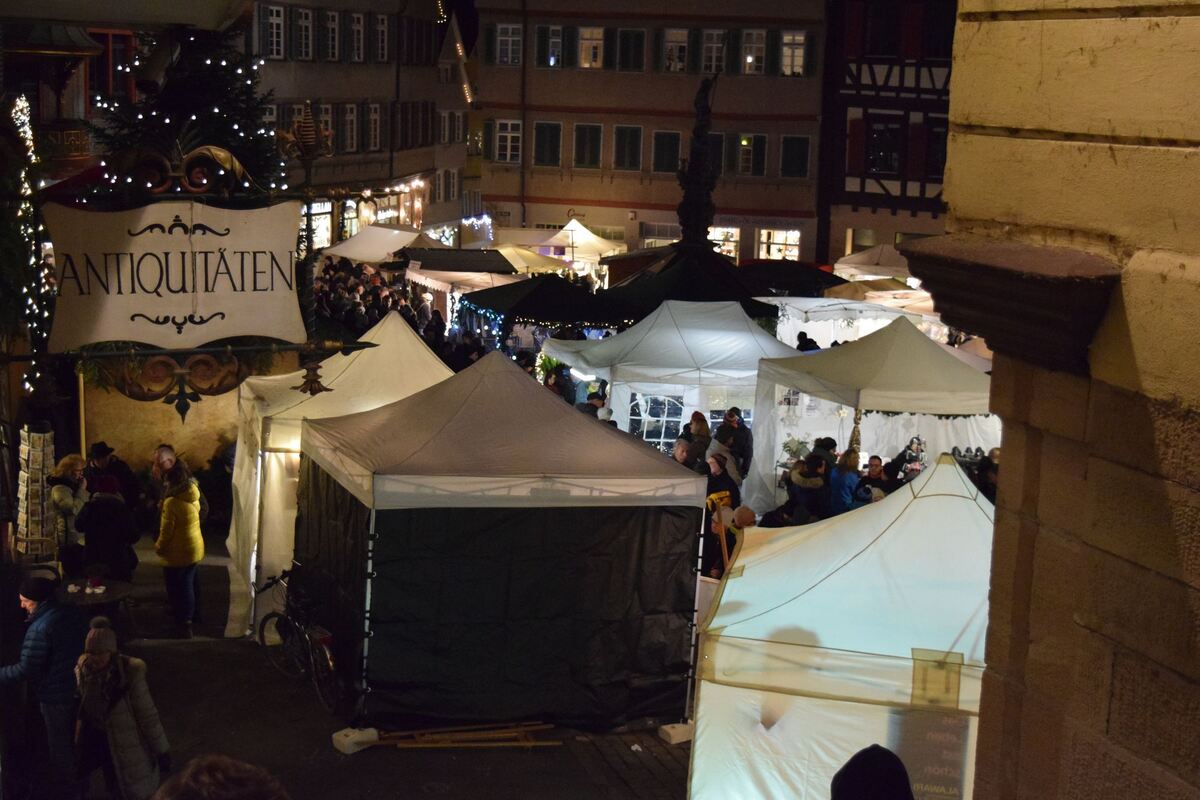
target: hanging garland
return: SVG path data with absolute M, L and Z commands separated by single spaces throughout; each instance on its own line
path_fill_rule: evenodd
M 24 160 L 19 177 L 19 189 L 20 199 L 17 216 L 17 224 L 23 247 L 23 259 L 26 269 L 26 277 L 21 288 L 24 304 L 22 317 L 27 329 L 32 353 L 41 353 L 45 348 L 54 300 L 54 292 L 49 269 L 40 257 L 40 233 L 42 229 L 32 202 L 33 193 L 30 172 L 38 163 L 31 121 L 31 108 L 27 98 L 22 94 L 14 101 L 11 116 L 24 148 Z M 36 362 L 31 362 L 23 378 L 23 388 L 32 392 L 34 383 L 42 376 Z

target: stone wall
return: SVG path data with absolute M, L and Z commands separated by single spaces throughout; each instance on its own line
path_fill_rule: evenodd
M 1010 357 L 996 356 L 992 404 L 1005 423 L 993 569 L 988 654 L 977 763 L 976 799 L 1042 798 L 1200 799 L 1200 337 L 1194 317 L 1200 307 L 1200 206 L 1193 197 L 1200 156 L 1200 104 L 1193 99 L 1200 72 L 1200 3 L 1095 0 L 959 0 L 952 92 L 952 127 L 947 183 L 951 230 L 1082 249 L 1114 259 L 1123 266 L 1122 280 L 1090 349 L 1090 377 L 1051 372 Z

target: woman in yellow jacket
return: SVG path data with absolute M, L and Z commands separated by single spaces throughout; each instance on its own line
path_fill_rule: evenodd
M 182 462 L 178 461 L 165 473 L 165 487 L 159 534 L 154 549 L 163 561 L 164 580 L 169 601 L 182 638 L 192 638 L 192 625 L 197 616 L 197 566 L 204 556 L 204 546 L 200 523 L 200 493 L 197 485 Z

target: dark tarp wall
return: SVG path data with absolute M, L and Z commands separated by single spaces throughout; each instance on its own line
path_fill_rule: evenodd
M 333 650 L 338 672 L 348 687 L 357 683 L 362 673 L 361 651 L 364 615 L 367 547 L 370 519 L 370 510 L 306 455 L 301 455 L 294 557 L 297 566 L 289 584 L 289 592 L 298 589 L 313 602 L 313 621 L 333 633 Z
M 373 632 L 368 653 L 367 717 L 414 714 L 463 719 L 507 720 L 531 717 L 602 725 L 677 687 L 682 714 L 682 684 L 688 668 L 700 509 L 639 507 L 635 508 L 416 509 L 377 511 L 372 609 Z

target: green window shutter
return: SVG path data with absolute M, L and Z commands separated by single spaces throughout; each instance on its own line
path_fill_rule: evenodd
M 724 147 L 725 151 L 724 156 L 724 170 L 729 174 L 736 174 L 737 170 L 740 141 L 739 135 L 735 133 L 730 133 L 725 135 Z
M 369 119 L 369 104 L 364 102 L 358 105 L 358 137 L 359 141 L 358 148 L 360 152 L 367 152 L 369 141 L 368 133 Z
M 773 76 L 781 74 L 781 32 L 777 29 L 768 29 L 766 36 L 766 41 L 765 64 L 764 74 Z
M 660 72 L 663 71 L 665 64 L 665 34 L 662 28 L 653 30 L 653 46 L 652 59 L 653 69 Z
M 326 12 L 322 9 L 317 9 L 313 11 L 313 33 L 314 39 L 312 53 L 314 61 L 322 61 L 326 59 L 327 55 L 327 25 L 325 16 Z
M 699 73 L 702 68 L 702 46 L 703 38 L 701 29 L 690 29 L 688 33 L 687 60 L 687 71 L 691 73 Z
M 483 124 L 483 155 L 486 160 L 494 160 L 494 148 L 495 126 L 494 121 L 490 120 L 485 120 Z
M 331 107 L 331 123 L 333 131 L 333 145 L 335 154 L 341 154 L 344 150 L 345 145 L 344 142 L 341 105 L 337 103 L 333 103 Z
M 578 63 L 579 35 L 579 31 L 577 27 L 563 27 L 563 66 L 569 68 L 576 67 Z
M 819 71 L 819 62 L 817 61 L 818 49 L 818 42 L 816 37 L 806 36 L 804 55 L 804 77 L 813 77 L 817 75 Z
M 285 52 L 290 59 L 295 60 L 300 58 L 299 39 L 299 24 L 300 8 L 295 6 L 285 6 L 286 22 L 286 28 L 288 40 L 286 43 Z
M 485 64 L 496 64 L 497 50 L 497 28 L 495 24 L 488 24 L 485 29 Z
M 734 29 L 726 31 L 725 38 L 725 72 L 728 74 L 739 74 L 742 72 L 741 47 L 741 34 L 740 30 Z
M 603 68 L 607 70 L 615 69 L 617 57 L 617 30 L 614 28 L 605 28 L 603 39 Z
M 351 42 L 352 38 L 351 29 L 351 13 L 344 11 L 340 13 L 339 24 L 339 35 L 340 43 L 339 61 L 343 62 L 347 62 L 351 61 Z
M 723 150 L 728 137 L 720 133 L 710 133 L 708 136 L 708 148 L 709 172 L 715 175 L 720 175 L 724 172 L 723 168 L 723 164 L 725 156 Z
M 752 174 L 756 176 L 761 176 L 765 175 L 765 167 L 767 144 L 767 137 L 763 135 L 759 135 L 752 138 L 753 147 L 752 152 Z
M 539 67 L 549 67 L 549 26 L 537 26 L 535 34 L 535 65 Z
M 260 3 L 256 5 L 257 24 L 257 34 L 256 51 L 258 55 L 265 59 L 268 53 L 269 32 L 268 31 L 268 14 L 266 6 Z
M 364 13 L 364 62 L 369 63 L 378 63 L 378 55 L 375 38 L 375 13 Z

